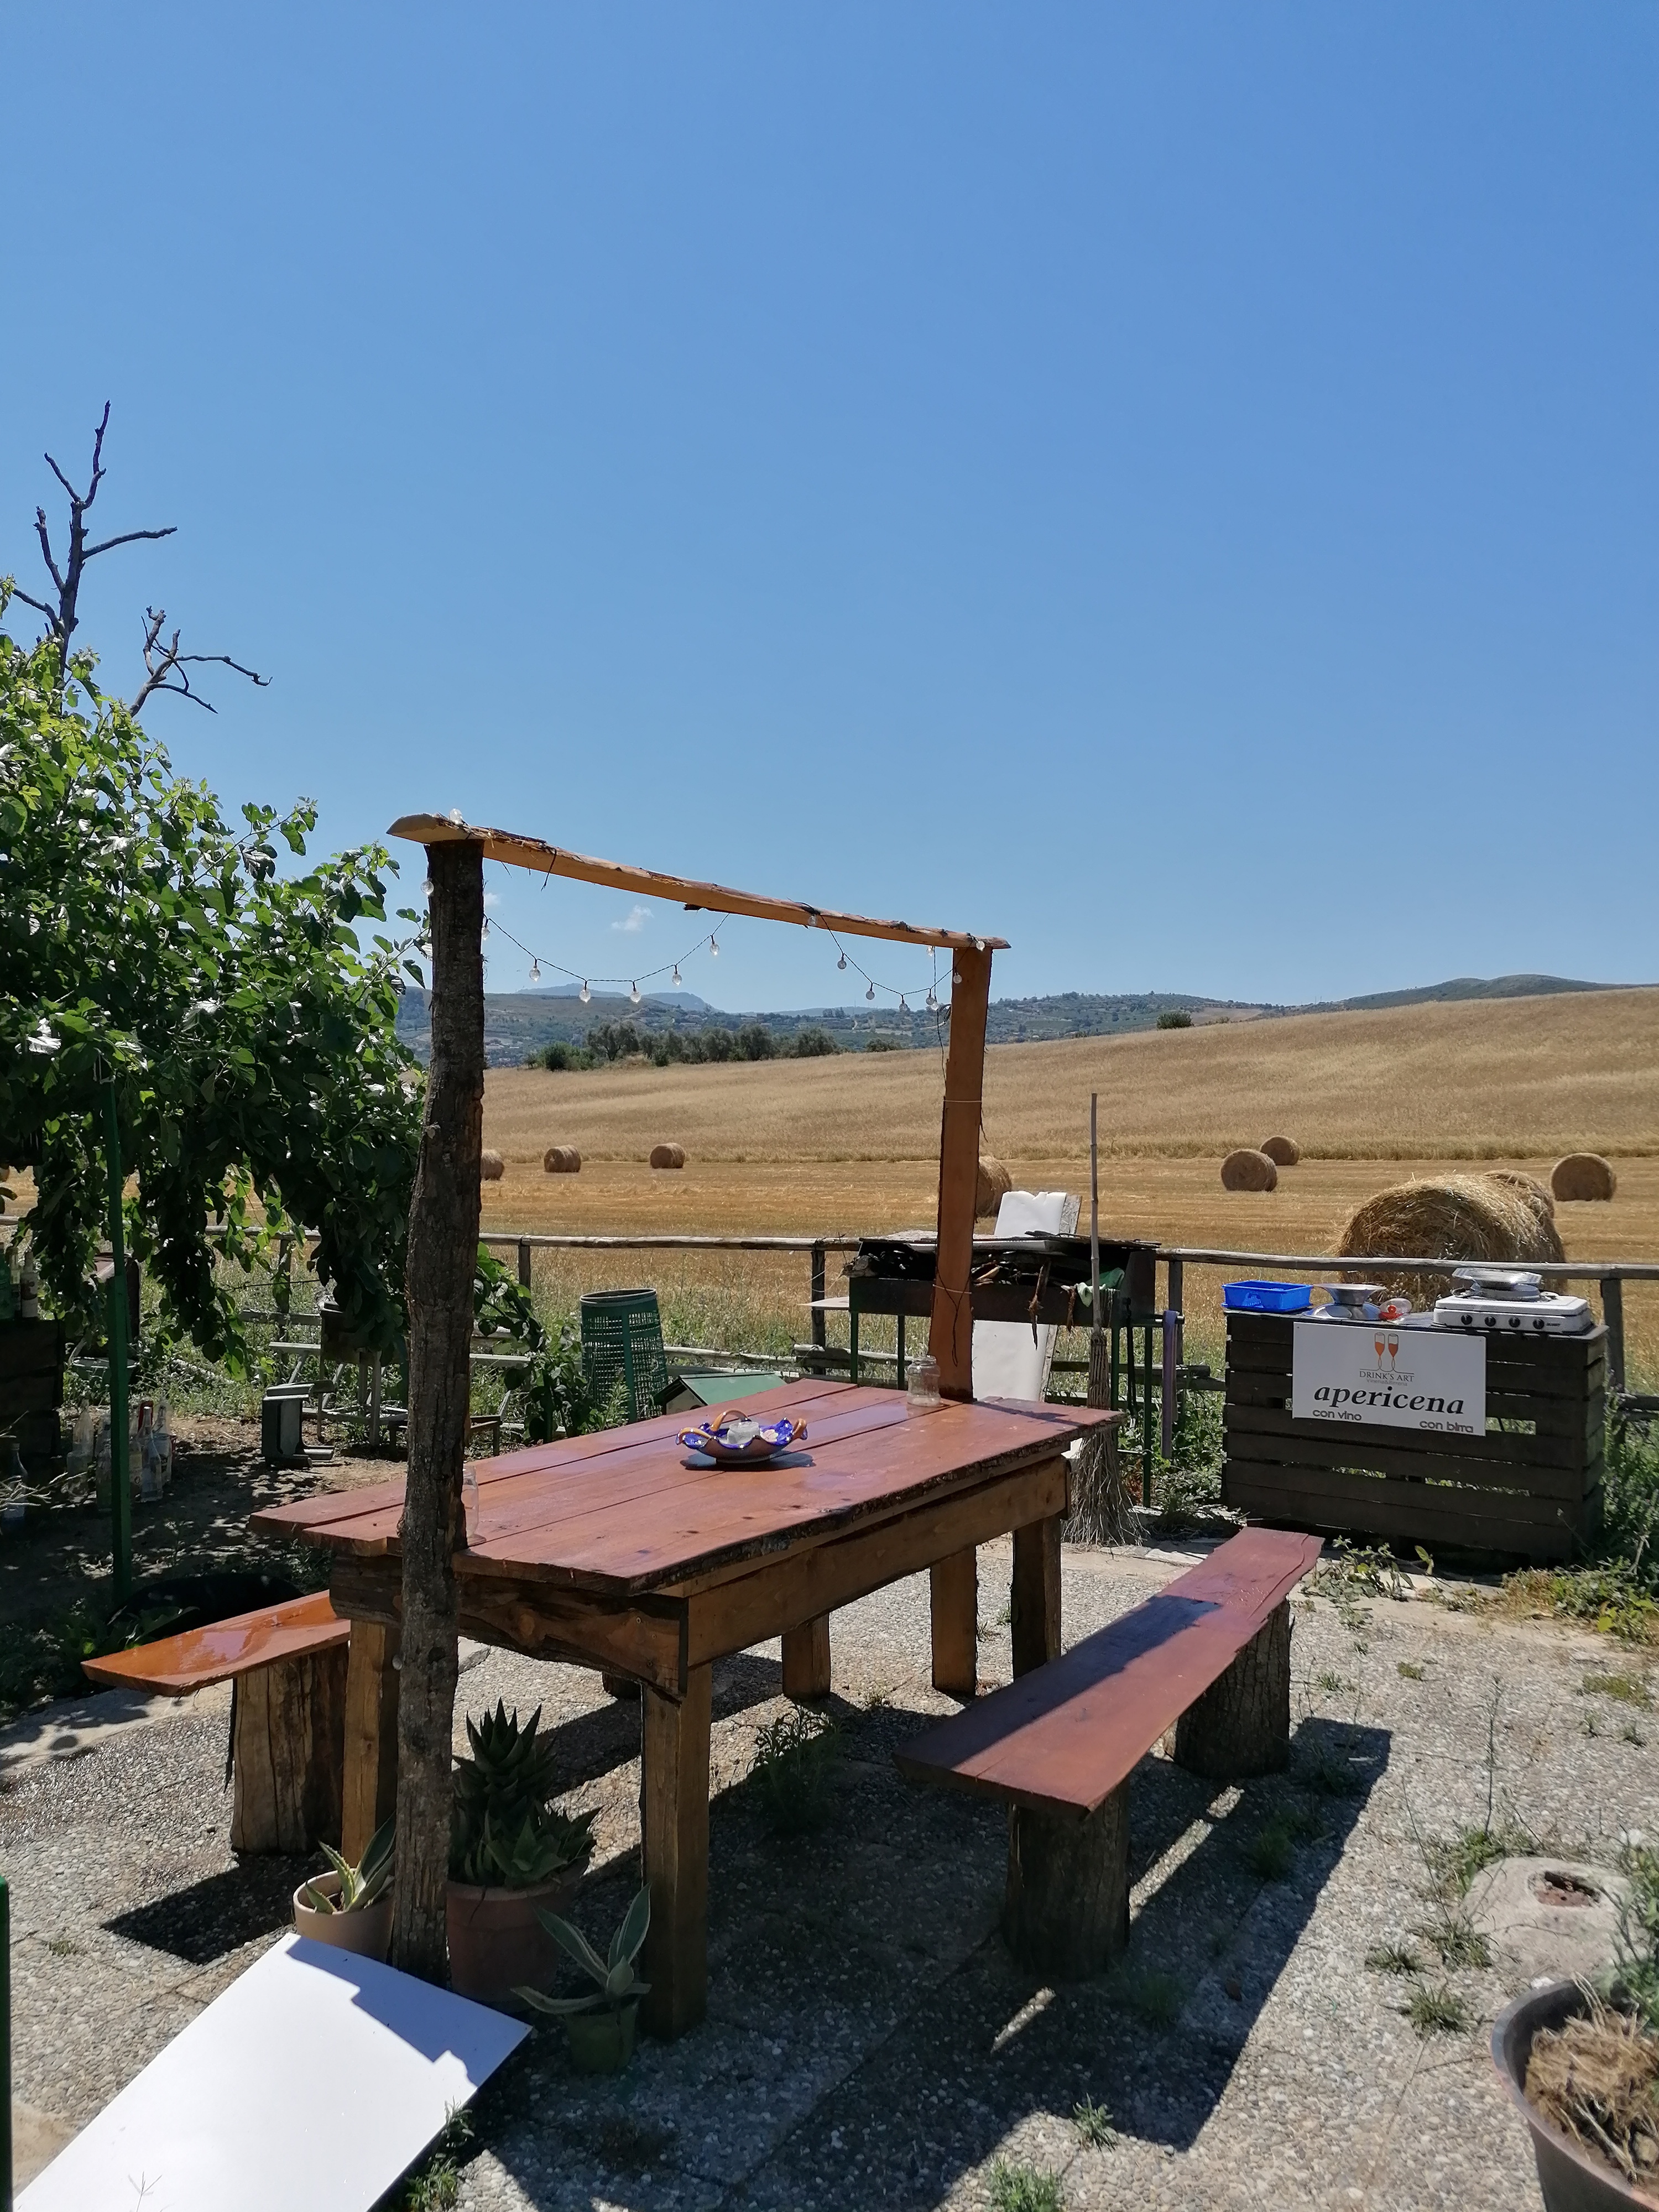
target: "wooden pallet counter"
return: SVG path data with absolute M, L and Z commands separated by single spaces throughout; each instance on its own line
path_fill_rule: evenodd
M 1291 1415 L 1293 1321 L 1287 1316 L 1234 1312 L 1228 1316 L 1223 1502 L 1256 1521 L 1546 1563 L 1572 1559 L 1600 1526 L 1607 1332 L 1602 1328 L 1577 1338 L 1487 1339 L 1487 1430 L 1484 1437 L 1452 1437 L 1395 1427 L 1297 1419 Z

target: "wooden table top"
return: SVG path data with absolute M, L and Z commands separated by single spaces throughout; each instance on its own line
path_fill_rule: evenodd
M 903 1392 L 804 1377 L 757 1394 L 722 1412 L 797 1418 L 808 1425 L 805 1445 L 767 1468 L 725 1468 L 693 1460 L 678 1439 L 687 1419 L 674 1414 L 471 1462 L 479 1492 L 478 1528 L 455 1565 L 460 1576 L 539 1580 L 623 1596 L 675 1587 L 906 1510 L 977 1480 L 1050 1460 L 1092 1426 L 1115 1418 L 1084 1409 L 993 1401 L 911 1410 Z M 404 1486 L 403 1476 L 365 1490 L 330 1493 L 256 1513 L 250 1524 L 258 1533 L 314 1541 L 349 1554 L 371 1556 L 395 1551 Z

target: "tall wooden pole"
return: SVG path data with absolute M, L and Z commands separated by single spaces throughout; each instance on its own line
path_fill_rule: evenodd
M 124 1237 L 124 1176 L 115 1073 L 112 1067 L 105 1088 L 106 1165 L 109 1187 L 109 1222 L 112 1251 L 108 1344 L 110 1384 L 111 1504 L 113 1602 L 118 1608 L 126 1603 L 131 1593 L 131 1507 L 129 1467 L 129 1297 Z
M 972 1318 L 969 1291 L 975 1211 L 985 1052 L 992 955 L 988 949 L 960 948 L 954 952 L 950 1031 L 942 1118 L 938 1217 L 938 1249 L 928 1349 L 939 1364 L 941 1395 L 966 1401 L 972 1399 Z
M 483 856 L 477 845 L 452 842 L 428 848 L 432 1039 L 422 1137 L 410 1215 L 407 1276 L 410 1367 L 408 1475 L 401 1526 L 402 1613 L 397 1805 L 398 1864 L 392 1942 L 394 1964 L 440 1984 L 447 1979 L 446 1911 L 454 1697 L 458 1676 L 458 1609 L 453 1556 L 466 1542 L 461 1481 L 470 1397 L 470 1356 L 480 1210 L 480 1163 L 483 1080 Z

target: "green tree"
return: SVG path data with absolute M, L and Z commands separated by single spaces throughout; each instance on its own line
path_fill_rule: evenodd
M 385 921 L 388 855 L 378 847 L 349 851 L 291 874 L 279 872 L 279 850 L 304 861 L 317 811 L 304 800 L 287 813 L 250 804 L 233 830 L 207 787 L 174 775 L 166 750 L 95 683 L 94 657 L 71 650 L 61 617 L 33 648 L 0 635 L 0 1150 L 36 1178 L 31 1238 L 55 1306 L 94 1321 L 87 1285 L 104 1218 L 103 1085 L 112 1071 L 129 1188 L 125 1209 L 129 1248 L 160 1280 L 167 1321 L 214 1358 L 239 1365 L 245 1346 L 234 1300 L 216 1277 L 209 1223 L 223 1223 L 222 1252 L 250 1266 L 276 1228 L 302 1224 L 320 1233 L 317 1265 L 353 1323 L 389 1350 L 401 1334 L 404 1245 L 420 1126 L 419 1070 L 394 1030 L 400 972 L 415 977 L 416 913 L 403 939 L 377 933 L 365 951 L 356 926 Z M 0 621 L 12 592 L 0 581 Z

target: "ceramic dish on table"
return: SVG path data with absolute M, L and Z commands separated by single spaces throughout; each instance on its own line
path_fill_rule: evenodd
M 779 1453 L 806 1440 L 806 1425 L 785 1418 L 764 1423 L 744 1416 L 727 1414 L 719 1420 L 679 1432 L 679 1441 L 690 1451 L 705 1455 L 722 1466 L 762 1465 Z

